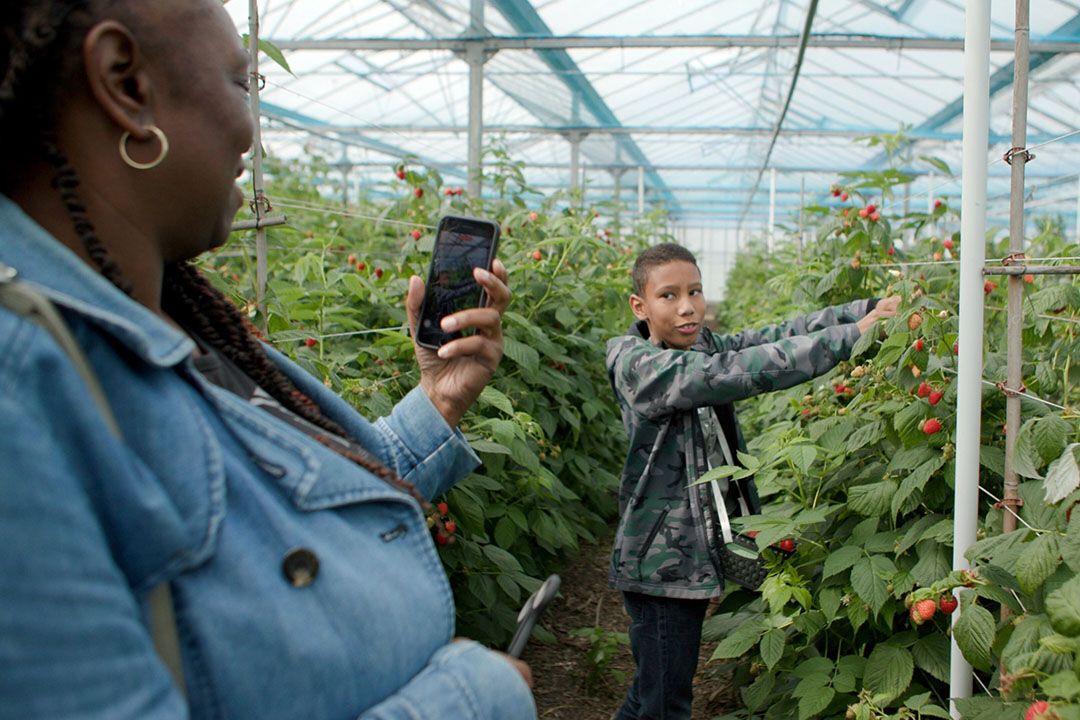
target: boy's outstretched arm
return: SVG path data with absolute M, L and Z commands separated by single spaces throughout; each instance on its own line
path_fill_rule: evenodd
M 893 315 L 899 302 L 899 295 L 880 300 L 874 299 L 865 299 L 828 307 L 792 319 L 783 323 L 772 325 L 731 335 L 713 334 L 716 351 L 732 351 L 777 341 L 783 338 L 809 334 L 826 328 L 848 323 L 858 322 L 866 318 L 873 317 L 872 321 Z M 881 309 L 889 314 L 881 314 L 878 305 L 885 306 Z
M 736 350 L 718 350 L 712 354 L 689 350 L 663 349 L 642 338 L 629 335 L 613 339 L 608 343 L 607 364 L 611 381 L 620 400 L 643 417 L 656 418 L 678 411 L 739 400 L 761 393 L 791 387 L 823 374 L 847 357 L 858 338 L 879 319 L 894 315 L 900 298 L 889 298 L 878 303 L 874 310 L 854 322 L 838 324 L 804 335 L 794 335 Z

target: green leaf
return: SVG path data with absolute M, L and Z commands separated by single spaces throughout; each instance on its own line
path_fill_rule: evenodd
M 968 698 L 955 698 L 954 700 L 962 720 L 1022 720 L 1028 703 L 1005 703 L 998 697 L 988 697 L 984 695 Z
M 760 643 L 760 652 L 763 661 L 771 671 L 783 655 L 785 641 L 785 634 L 783 630 L 773 628 L 766 632 L 762 637 Z
M 866 332 L 861 334 L 852 349 L 849 358 L 854 359 L 862 355 L 871 348 L 877 337 L 877 332 Z
M 951 570 L 951 561 L 945 547 L 935 541 L 924 541 L 918 545 L 918 553 L 919 559 L 915 566 L 911 568 L 910 573 L 919 586 L 928 586 L 949 574 Z
M 819 593 L 819 606 L 826 617 L 830 622 L 836 618 L 841 602 L 841 594 L 839 590 L 835 588 L 824 588 Z
M 510 398 L 500 391 L 490 385 L 488 385 L 483 388 L 479 397 L 479 401 L 486 405 L 493 406 L 508 415 L 514 416 L 514 408 Z
M 522 568 L 518 560 L 509 552 L 500 547 L 491 544 L 483 546 L 484 555 L 496 565 L 501 570 L 506 573 L 522 572 Z
M 875 648 L 868 659 L 864 676 L 864 686 L 873 693 L 877 702 L 883 705 L 888 703 L 900 696 L 907 689 L 911 682 L 914 666 L 912 655 L 908 650 L 888 644 L 880 643 Z
M 964 656 L 972 666 L 984 671 L 990 671 L 991 653 L 996 631 L 996 625 L 992 613 L 973 602 L 960 607 L 960 615 L 954 625 L 954 639 Z
M 922 434 L 918 427 L 920 421 L 924 418 L 928 407 L 922 400 L 916 400 L 897 413 L 893 419 L 893 426 L 905 443 L 911 445 L 921 441 Z
M 863 558 L 856 563 L 851 572 L 851 585 L 856 592 L 876 614 L 889 598 L 886 581 L 876 575 L 870 558 Z
M 922 464 L 906 477 L 905 477 L 891 501 L 891 511 L 894 516 L 902 512 L 910 512 L 916 506 L 918 496 L 914 493 L 920 493 L 935 472 L 943 466 L 945 462 L 944 456 L 939 455 Z
M 512 451 L 508 447 L 497 442 L 484 439 L 469 440 L 470 446 L 477 452 L 491 454 L 513 455 Z
M 760 619 L 756 619 L 741 626 L 719 643 L 712 656 L 713 659 L 720 659 L 740 657 L 750 650 L 759 640 L 766 630 Z
M 494 532 L 494 537 L 496 542 L 500 547 L 507 548 L 511 547 L 520 535 L 520 531 L 513 521 L 508 516 L 504 516 L 497 522 Z
M 827 708 L 835 695 L 835 691 L 832 687 L 826 686 L 814 690 L 800 697 L 798 705 L 799 711 L 799 720 L 806 720 L 819 714 Z
M 946 175 L 951 177 L 953 174 L 948 164 L 943 160 L 937 157 L 928 155 L 920 155 L 919 158 L 928 163 L 938 170 Z
M 1062 634 L 1072 637 L 1080 636 L 1080 577 L 1074 577 L 1059 588 L 1048 595 L 1046 599 L 1046 611 L 1053 628 Z
M 1037 470 L 1042 464 L 1041 459 L 1035 446 L 1035 441 L 1030 431 L 1031 421 L 1021 429 L 1017 439 L 1014 457 L 1014 469 L 1020 476 L 1041 480 L 1042 476 Z
M 1080 486 L 1080 467 L 1077 462 L 1075 451 L 1080 447 L 1080 443 L 1074 443 L 1067 446 L 1060 456 L 1050 464 L 1044 484 L 1046 496 L 1046 502 L 1053 504 L 1061 501 Z
M 1032 593 L 1046 581 L 1059 565 L 1059 545 L 1057 537 L 1047 533 L 1038 536 L 1024 548 L 1016 562 L 1015 575 L 1021 587 L 1025 592 Z
M 1080 695 L 1080 679 L 1078 679 L 1076 673 L 1070 670 L 1070 671 L 1061 672 L 1044 679 L 1040 683 L 1040 688 L 1042 692 L 1049 696 L 1071 700 Z
M 889 336 L 882 344 L 876 357 L 874 362 L 876 367 L 885 368 L 896 363 L 907 349 L 910 344 L 910 338 L 909 333 L 905 332 L 897 332 Z
M 943 682 L 950 682 L 950 644 L 948 638 L 943 634 L 935 633 L 920 636 L 919 640 L 912 646 L 911 650 L 916 666 Z
M 880 517 L 889 512 L 892 499 L 898 488 L 897 481 L 891 479 L 873 483 L 848 488 L 848 506 L 853 511 L 867 517 Z
M 880 439 L 884 431 L 883 424 L 879 421 L 875 421 L 861 427 L 850 436 L 847 443 L 847 451 L 853 452 Z
M 259 49 L 263 52 L 281 67 L 291 74 L 293 74 L 290 67 L 281 50 L 272 43 L 264 39 L 260 39 L 258 44 Z
M 861 548 L 849 545 L 845 545 L 828 555 L 824 562 L 822 578 L 824 580 L 853 566 L 860 559 L 864 557 L 864 553 Z
M 775 683 L 775 675 L 772 673 L 761 673 L 751 685 L 743 690 L 742 695 L 748 709 L 754 711 L 762 707 L 766 701 L 772 697 L 772 693 Z
M 504 355 L 527 370 L 534 373 L 539 369 L 539 354 L 534 348 L 508 336 L 504 336 Z

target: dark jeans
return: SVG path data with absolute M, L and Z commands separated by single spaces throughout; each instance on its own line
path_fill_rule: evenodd
M 702 625 L 709 601 L 674 599 L 624 592 L 624 604 L 631 618 L 629 633 L 632 651 L 637 667 L 635 678 L 614 720 L 688 720 L 691 716 L 692 684 L 698 662 Z

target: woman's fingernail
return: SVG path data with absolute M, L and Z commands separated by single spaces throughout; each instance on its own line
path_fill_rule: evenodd
M 458 320 L 452 317 L 447 317 L 442 321 L 441 325 L 442 329 L 446 332 L 451 332 L 455 331 L 458 327 Z
M 447 352 L 448 352 L 445 346 L 444 347 L 440 347 L 437 352 L 437 354 L 440 358 L 444 358 L 447 356 Z

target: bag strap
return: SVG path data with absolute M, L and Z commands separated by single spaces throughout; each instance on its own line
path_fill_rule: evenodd
M 0 262 L 0 306 L 40 326 L 50 334 L 68 357 L 84 382 L 110 433 L 120 442 L 124 439 L 106 395 L 93 369 L 67 324 L 52 302 L 43 294 L 17 279 L 17 270 Z M 175 615 L 169 583 L 164 581 L 153 588 L 149 596 L 150 621 L 154 647 L 168 669 L 181 693 L 186 694 Z

